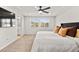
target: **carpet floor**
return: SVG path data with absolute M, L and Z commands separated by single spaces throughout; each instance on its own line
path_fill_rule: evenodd
M 1 52 L 30 52 L 32 47 L 33 42 L 35 38 L 35 35 L 24 35 L 24 36 L 18 39 L 14 42 L 3 49 L 2 48 Z

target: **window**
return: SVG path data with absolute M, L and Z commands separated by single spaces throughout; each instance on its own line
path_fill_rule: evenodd
M 33 18 L 31 23 L 32 25 L 32 27 L 48 27 L 49 25 L 49 19 L 47 18 Z
M 15 25 L 15 19 L 11 19 L 7 18 L 9 19 L 0 19 L 0 27 L 5 27 L 3 28 L 8 27 L 14 27 Z
M 2 19 L 2 27 L 10 27 L 10 19 Z

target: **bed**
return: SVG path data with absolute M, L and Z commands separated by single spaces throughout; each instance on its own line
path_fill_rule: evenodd
M 59 35 L 58 34 L 53 32 L 54 31 L 42 31 L 38 32 L 34 41 L 33 44 L 31 51 L 32 52 L 78 52 L 79 50 L 79 38 L 70 37 L 70 36 L 63 37 Z M 79 22 L 78 24 L 77 23 L 67 23 L 68 24 L 63 23 L 65 24 L 60 24 L 65 27 L 66 26 L 67 27 L 71 25 L 71 26 L 76 26 L 78 26 Z M 78 25 L 75 25 L 75 24 L 77 24 Z M 72 25 L 73 24 L 74 24 L 74 25 Z

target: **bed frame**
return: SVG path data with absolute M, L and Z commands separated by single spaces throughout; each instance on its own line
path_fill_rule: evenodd
M 65 27 L 63 28 L 68 27 L 77 27 L 79 30 L 79 22 L 74 22 L 72 23 L 61 23 L 61 27 Z

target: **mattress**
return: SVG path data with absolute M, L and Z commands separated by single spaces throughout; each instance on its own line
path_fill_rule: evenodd
M 63 37 L 51 31 L 42 31 L 38 32 L 34 41 L 33 44 L 31 51 L 32 52 L 75 52 L 79 51 L 79 38 L 75 38 L 67 36 L 65 37 Z

